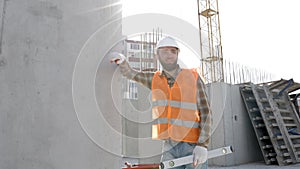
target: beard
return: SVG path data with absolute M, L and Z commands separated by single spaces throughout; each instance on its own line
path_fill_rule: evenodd
M 168 71 L 171 71 L 177 68 L 177 63 L 169 64 L 161 63 L 161 64 L 163 68 L 164 69 Z
M 162 65 L 163 69 L 165 69 L 167 71 L 171 71 L 177 68 L 177 60 L 173 62 L 175 63 L 165 63 L 160 60 L 160 64 Z

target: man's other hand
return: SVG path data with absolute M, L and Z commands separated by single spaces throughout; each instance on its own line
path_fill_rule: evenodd
M 206 160 L 207 162 L 208 154 L 207 148 L 200 146 L 196 146 L 193 151 L 193 163 L 194 167 L 205 162 Z

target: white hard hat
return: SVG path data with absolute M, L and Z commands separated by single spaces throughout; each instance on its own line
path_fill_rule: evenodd
M 167 36 L 169 37 L 166 37 L 160 40 L 157 45 L 156 48 L 157 49 L 161 48 L 162 47 L 174 47 L 178 49 L 179 51 L 179 46 L 175 40 L 174 38 Z

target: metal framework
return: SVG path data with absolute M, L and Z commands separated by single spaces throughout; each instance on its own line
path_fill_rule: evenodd
M 224 82 L 223 57 L 221 39 L 220 26 L 219 11 L 218 4 L 218 0 L 197 0 L 198 10 L 199 31 L 200 37 L 200 49 L 202 69 L 202 73 L 204 77 L 208 83 L 215 82 Z

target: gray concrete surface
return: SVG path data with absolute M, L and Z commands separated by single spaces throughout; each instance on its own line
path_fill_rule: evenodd
M 162 141 L 156 140 L 152 140 L 152 128 L 151 124 L 152 119 L 151 106 L 151 91 L 140 84 L 138 84 L 138 100 L 133 100 L 123 99 L 123 113 L 125 118 L 123 118 L 124 130 L 124 135 L 130 136 L 122 139 L 124 139 L 123 143 L 125 151 L 124 155 L 127 157 L 133 157 L 128 160 L 133 162 L 138 161 L 138 163 L 159 163 L 161 153 Z
M 100 60 L 104 57 L 105 52 L 121 35 L 121 24 L 116 22 L 108 24 L 111 20 L 121 17 L 121 4 L 115 4 L 120 0 L 63 0 L 23 0 L 19 1 L 11 0 L 0 0 L 0 7 L 0 82 L 0 169 L 64 169 L 68 168 L 77 169 L 103 169 L 107 168 L 120 169 L 121 157 L 110 153 L 96 144 L 95 140 L 91 139 L 81 125 L 73 105 L 72 81 L 76 60 L 88 39 L 100 28 L 102 28 L 85 47 L 89 48 L 88 52 L 80 54 L 87 56 L 80 63 L 85 63 L 89 58 L 97 59 L 83 70 L 89 71 L 84 74 L 86 78 L 95 77 Z M 120 121 L 115 109 L 109 109 L 103 105 L 112 102 L 108 95 L 111 90 L 109 85 L 98 93 L 98 103 L 106 113 L 111 113 L 110 126 L 117 129 L 121 128 Z M 121 150 L 120 140 L 112 139 L 106 131 L 107 127 L 89 131 L 90 136 L 94 134 L 104 138 L 105 144 L 114 146 L 117 150 Z M 83 80 L 79 83 L 86 87 L 86 91 L 95 93 L 94 80 L 91 86 L 87 86 L 91 81 Z M 102 68 L 99 72 L 108 75 L 113 73 L 114 69 L 106 67 L 108 69 Z M 88 101 L 90 97 L 81 97 L 82 101 Z M 91 107 L 85 107 L 87 112 L 91 111 Z M 104 121 L 97 121 L 102 125 Z M 86 119 L 93 118 L 87 115 Z
M 229 166 L 263 160 L 259 146 L 247 112 L 244 106 L 240 93 L 238 85 L 232 85 L 224 83 L 213 83 L 208 85 L 208 96 L 209 98 L 213 116 L 213 132 L 209 149 L 215 149 L 217 148 L 231 145 L 234 149 L 234 153 L 229 155 L 209 160 L 209 164 L 213 165 L 222 166 Z
M 300 163 L 296 164 L 289 165 L 285 166 L 271 165 L 267 165 L 263 162 L 253 162 L 255 163 L 241 164 L 243 165 L 229 166 L 225 167 L 215 166 L 209 166 L 209 169 L 299 169 L 300 167 Z

